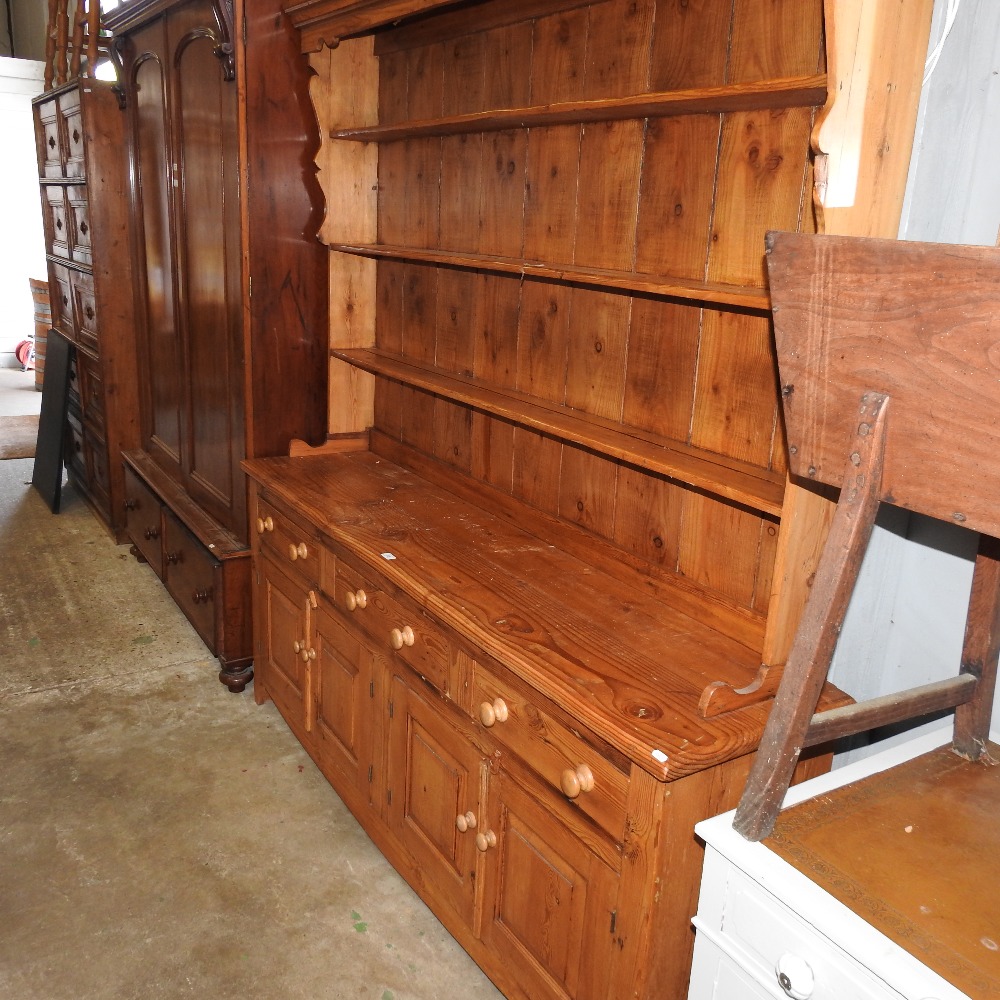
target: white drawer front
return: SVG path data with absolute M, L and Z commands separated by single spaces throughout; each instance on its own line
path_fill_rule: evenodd
M 744 955 L 747 966 L 755 972 L 758 979 L 773 985 L 776 996 L 797 1000 L 901 1000 L 901 995 L 858 963 L 853 958 L 795 914 L 768 892 L 736 869 L 729 868 L 719 938 L 722 947 L 736 955 Z

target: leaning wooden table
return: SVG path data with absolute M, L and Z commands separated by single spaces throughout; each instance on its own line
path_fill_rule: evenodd
M 951 727 L 947 726 L 790 789 L 772 835 L 760 842 L 748 842 L 733 829 L 733 813 L 723 814 L 696 826 L 707 847 L 689 999 L 790 998 L 873 1000 L 979 1000 L 1000 996 L 1000 899 L 994 889 L 1000 879 L 1000 832 L 995 821 L 1000 805 L 1000 766 L 971 767 L 950 748 Z M 1000 760 L 999 733 L 986 747 L 993 758 Z

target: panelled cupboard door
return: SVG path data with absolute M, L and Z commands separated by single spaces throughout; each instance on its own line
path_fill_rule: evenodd
M 412 874 L 421 881 L 420 894 L 435 909 L 444 905 L 468 925 L 473 926 L 476 894 L 477 838 L 486 834 L 478 811 L 486 775 L 486 761 L 463 732 L 454 725 L 449 713 L 429 701 L 436 696 L 418 691 L 397 674 L 391 680 L 387 782 L 388 821 L 390 829 L 414 861 Z
M 131 32 L 124 43 L 125 86 L 133 150 L 133 213 L 139 261 L 137 284 L 143 390 L 143 436 L 145 449 L 214 519 L 242 537 L 245 532 L 245 500 L 239 463 L 243 455 L 243 358 L 237 92 L 216 7 L 208 0 L 173 5 L 161 16 Z
M 374 763 L 376 714 L 373 710 L 375 691 L 375 663 L 380 656 L 342 624 L 336 612 L 331 613 L 322 602 L 314 612 L 311 640 L 315 655 L 313 663 L 315 704 L 313 730 L 319 757 L 333 784 L 341 792 L 352 787 L 370 805 Z
M 256 680 L 273 700 L 296 735 L 303 739 L 310 726 L 310 677 L 313 660 L 302 657 L 302 649 L 309 650 L 309 595 L 303 585 L 290 579 L 269 560 L 261 558 L 257 575 L 258 599 L 255 606 L 263 619 L 258 630 L 258 643 L 255 667 Z
M 612 949 L 616 949 L 618 873 L 599 857 L 554 810 L 554 796 L 508 760 L 490 778 L 487 820 L 492 833 L 485 870 L 482 941 L 534 1000 L 602 1000 L 614 994 L 610 980 Z

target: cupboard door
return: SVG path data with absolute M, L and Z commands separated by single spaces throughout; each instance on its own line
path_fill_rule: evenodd
M 279 570 L 267 559 L 260 559 L 256 585 L 259 589 L 257 607 L 262 617 L 258 630 L 257 655 L 255 659 L 255 680 L 272 699 L 296 736 L 303 740 L 307 725 L 307 705 L 310 701 L 311 665 L 309 635 L 309 598 L 306 590 Z
M 526 994 L 534 998 L 590 998 L 602 1000 L 613 994 L 609 976 L 613 951 L 617 948 L 615 934 L 618 875 L 587 843 L 586 821 L 574 819 L 556 797 L 507 762 L 491 778 L 487 816 L 492 835 L 489 853 L 493 856 L 485 872 L 482 939 L 484 943 L 519 980 Z
M 307 707 L 306 728 L 313 729 L 321 765 L 338 791 L 349 796 L 353 792 L 360 793 L 364 802 L 370 802 L 374 744 L 374 665 L 376 654 L 342 625 L 336 616 L 321 604 L 313 615 L 312 642 L 316 657 L 312 668 L 315 674 L 314 708 Z
M 394 676 L 391 681 L 387 793 L 389 827 L 415 862 L 411 870 L 419 883 L 418 891 L 434 910 L 443 905 L 469 925 L 473 924 L 476 897 L 477 835 L 482 831 L 479 807 L 486 784 L 486 762 L 452 719 L 445 702 L 410 687 L 400 676 Z

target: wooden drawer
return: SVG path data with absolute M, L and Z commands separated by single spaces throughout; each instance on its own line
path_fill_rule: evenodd
M 163 565 L 161 536 L 162 528 L 161 501 L 133 471 L 129 466 L 124 465 L 125 489 L 126 532 L 138 551 L 148 562 L 158 577 L 163 578 Z
M 43 190 L 44 196 L 43 208 L 45 233 L 50 250 L 53 255 L 70 260 L 71 237 L 65 188 L 61 185 L 46 185 Z
M 447 697 L 456 697 L 457 687 L 454 650 L 451 643 L 440 627 L 426 613 L 412 605 L 404 598 L 388 595 L 385 585 L 375 582 L 374 574 L 362 573 L 339 558 L 336 565 L 335 602 L 346 618 L 366 633 L 383 649 L 390 649 L 419 675 Z
M 597 823 L 619 843 L 623 840 L 629 778 L 589 743 L 545 711 L 536 701 L 521 694 L 477 662 L 473 669 L 473 704 L 478 726 L 514 753 L 549 786 Z
M 297 575 L 308 588 L 318 587 L 320 576 L 320 545 L 315 531 L 263 500 L 258 500 L 255 528 L 261 550 L 269 555 L 284 572 Z
M 91 242 L 91 218 L 86 186 L 82 185 L 76 185 L 66 188 L 66 208 L 68 219 L 70 243 L 69 248 L 69 256 L 75 262 L 90 265 L 92 261 Z
M 107 447 L 105 440 L 84 426 L 83 442 L 87 473 L 87 484 L 91 499 L 107 516 L 109 512 L 110 502 L 110 482 Z
M 68 375 L 67 392 L 68 404 L 71 411 L 76 411 L 77 418 L 81 420 L 81 391 L 78 352 L 71 349 L 68 367 Z
M 77 414 L 71 409 L 67 415 L 66 434 L 64 439 L 65 461 L 70 471 L 77 480 L 85 486 L 87 482 L 87 476 L 86 457 L 84 449 L 84 443 L 83 430 Z
M 77 350 L 77 365 L 79 388 L 80 406 L 84 422 L 103 436 L 105 421 L 103 382 L 101 367 L 99 360 L 83 350 Z
M 75 338 L 80 345 L 97 353 L 99 349 L 96 297 L 94 287 L 93 276 L 87 272 L 66 269 L 69 276 L 73 309 L 73 319 Z
M 62 118 L 59 114 L 57 100 L 53 99 L 37 105 L 38 120 L 40 127 L 37 134 L 38 149 L 37 154 L 40 176 L 47 178 L 58 178 L 63 176 L 63 156 Z
M 168 591 L 208 646 L 214 649 L 216 645 L 215 616 L 217 592 L 220 588 L 219 572 L 222 566 L 167 508 L 163 508 L 163 578 Z
M 59 96 L 58 101 L 59 118 L 61 119 L 62 168 L 65 176 L 71 178 L 81 178 L 86 176 L 85 159 L 84 132 L 81 113 L 79 90 L 74 89 Z
M 64 265 L 49 261 L 51 318 L 52 326 L 68 339 L 75 342 L 76 327 L 73 306 L 72 271 Z

